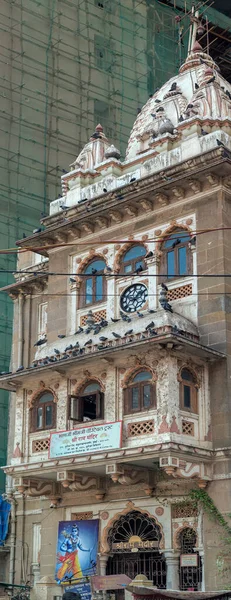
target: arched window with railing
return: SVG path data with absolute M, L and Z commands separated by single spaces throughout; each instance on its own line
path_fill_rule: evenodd
M 189 368 L 183 367 L 180 372 L 179 376 L 180 386 L 180 407 L 182 410 L 194 413 L 198 413 L 198 383 L 195 375 Z
M 143 370 L 136 374 L 130 381 L 127 386 L 124 390 L 124 414 L 129 414 L 143 411 L 147 411 L 152 408 L 156 408 L 156 385 L 153 379 L 151 372 L 147 370 Z
M 143 245 L 139 244 L 134 244 L 125 252 L 123 256 L 121 261 L 120 270 L 121 274 L 127 274 L 136 272 L 138 268 L 141 271 L 146 269 L 144 258 L 147 253 L 146 249 Z
M 97 381 L 93 380 L 84 384 L 80 390 L 78 394 L 69 396 L 69 402 L 68 417 L 71 421 L 76 422 L 89 422 L 100 419 L 104 419 L 104 394 L 100 385 Z
M 190 243 L 191 237 L 188 231 L 179 229 L 178 229 L 167 236 L 161 247 L 162 254 L 161 267 L 161 281 L 165 280 L 169 281 L 192 274 L 192 254 L 190 248 Z
M 53 429 L 56 425 L 56 403 L 53 395 L 51 391 L 44 391 L 38 395 L 35 399 L 32 406 L 30 410 L 30 431 L 33 432 Z
M 80 302 L 80 307 L 90 306 L 104 301 L 106 298 L 106 278 L 104 272 L 106 266 L 106 262 L 100 258 L 96 258 L 89 263 L 83 272 L 83 279 L 81 287 Z

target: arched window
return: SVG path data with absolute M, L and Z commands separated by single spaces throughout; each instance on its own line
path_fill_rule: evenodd
M 198 388 L 196 379 L 193 373 L 187 368 L 182 368 L 180 375 L 180 403 L 181 409 L 187 411 L 191 412 L 196 413 L 198 412 L 197 389 Z
M 165 240 L 162 247 L 163 255 L 162 265 L 161 269 L 163 269 L 164 277 L 161 279 L 170 280 L 185 275 L 190 275 L 192 267 L 191 260 L 191 255 L 190 250 L 188 245 L 191 238 L 187 231 L 180 230 L 176 230 Z
M 91 381 L 84 386 L 81 391 L 78 395 L 73 395 L 69 396 L 69 419 L 75 422 L 88 422 L 99 419 L 103 419 L 104 415 L 104 394 L 102 391 L 99 383 L 95 381 Z
M 106 279 L 104 275 L 104 271 L 106 264 L 104 260 L 100 259 L 96 259 L 91 262 L 87 266 L 84 271 L 84 279 L 82 285 L 82 290 L 80 306 L 88 306 L 97 303 L 101 302 L 105 299 L 106 293 Z
M 124 414 L 128 414 L 143 411 L 149 410 L 151 408 L 156 407 L 156 387 L 152 380 L 152 374 L 148 371 L 142 371 L 137 374 L 132 380 L 124 391 Z
M 131 273 L 135 272 L 139 267 L 141 267 L 143 271 L 146 267 L 144 260 L 144 258 L 147 253 L 147 251 L 145 247 L 141 245 L 133 245 L 124 255 L 122 259 L 121 266 L 121 273 Z
M 47 391 L 39 395 L 35 401 L 31 410 L 31 420 L 30 427 L 31 431 L 35 431 L 50 430 L 56 426 L 56 404 L 54 401 L 54 397 L 51 392 Z

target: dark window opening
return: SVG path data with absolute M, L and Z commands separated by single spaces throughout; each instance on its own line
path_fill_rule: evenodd
M 82 393 L 78 396 L 71 395 L 69 398 L 69 419 L 75 422 L 89 422 L 94 420 L 103 418 L 103 409 L 104 395 L 101 390 L 100 385 L 96 382 L 92 382 L 85 387 Z

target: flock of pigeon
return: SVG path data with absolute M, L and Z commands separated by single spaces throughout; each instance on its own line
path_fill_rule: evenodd
M 99 342 L 95 344 L 93 339 L 89 338 L 81 347 L 78 340 L 74 344 L 70 344 L 62 351 L 55 347 L 51 356 L 47 356 L 43 358 L 34 360 L 29 369 L 33 369 L 37 367 L 45 366 L 63 360 L 74 357 L 78 357 L 86 353 L 85 352 L 86 348 L 96 347 L 97 350 L 104 350 L 112 346 L 113 339 L 118 340 L 125 338 L 127 343 L 134 341 L 133 334 L 134 336 L 133 330 L 131 327 L 122 335 L 114 331 L 110 332 L 113 337 L 110 338 L 105 335 L 100 335 Z M 93 336 L 103 332 L 108 327 L 109 323 L 106 319 L 102 318 L 100 322 L 96 323 L 92 314 L 92 317 L 87 319 L 86 328 L 79 326 L 74 335 L 78 336 L 80 334 L 84 333 L 87 335 L 92 334 Z M 167 299 L 167 293 L 168 289 L 166 285 L 162 282 L 159 300 L 162 309 L 168 312 L 173 312 L 172 308 Z M 156 330 L 154 321 L 152 320 L 139 335 L 141 340 L 154 337 L 158 335 Z M 131 316 L 120 311 L 120 318 L 111 318 L 111 322 L 116 324 L 121 320 L 129 324 L 132 322 Z M 48 342 L 45 336 L 34 343 L 34 347 L 38 347 Z M 145 315 L 143 312 L 136 311 L 136 317 L 142 319 Z M 24 370 L 24 366 L 22 364 L 16 371 L 16 373 Z M 173 329 L 175 333 L 185 333 L 178 330 L 175 325 Z M 58 339 L 63 339 L 67 336 L 63 334 L 58 334 Z M 149 308 L 148 313 L 152 314 L 156 312 L 155 310 Z M 7 375 L 11 373 L 11 371 L 6 372 L 1 372 L 0 375 Z

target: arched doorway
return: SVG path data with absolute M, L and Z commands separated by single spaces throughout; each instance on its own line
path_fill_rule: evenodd
M 163 589 L 166 589 L 166 565 L 164 557 L 159 551 L 159 545 L 162 537 L 160 528 L 156 521 L 146 513 L 142 513 L 136 510 L 133 510 L 122 516 L 113 524 L 108 533 L 108 542 L 111 553 L 107 565 L 107 575 L 121 574 L 125 574 L 133 580 L 138 574 L 143 574 L 147 576 L 149 580 L 153 581 L 153 585 Z

